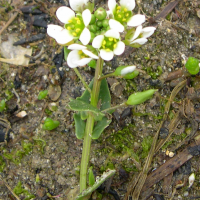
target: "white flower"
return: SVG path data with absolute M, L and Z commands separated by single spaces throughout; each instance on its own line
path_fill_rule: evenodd
M 120 0 L 120 5 L 122 6 L 118 6 L 116 3 L 116 0 L 108 0 L 108 3 L 109 13 L 111 13 L 114 19 L 109 21 L 109 25 L 111 29 L 117 30 L 119 32 L 123 32 L 122 28 L 119 24 L 123 25 L 127 24 L 128 26 L 135 27 L 140 25 L 145 22 L 145 16 L 140 14 L 138 14 L 133 16 L 132 11 L 135 7 L 135 0 Z M 118 26 L 117 24 L 118 22 Z
M 86 4 L 90 1 L 88 0 L 69 0 L 70 7 L 75 11 L 82 12 L 83 8 L 84 10 L 84 5 L 88 5 Z
M 95 37 L 92 43 L 92 45 L 95 49 L 96 48 L 100 49 L 100 55 L 102 59 L 108 61 L 112 59 L 114 55 L 120 55 L 124 52 L 125 48 L 125 44 L 121 41 L 120 42 L 120 37 L 119 32 L 118 32 L 114 30 L 109 30 L 103 35 L 99 35 Z
M 142 45 L 147 42 L 147 38 L 151 36 L 154 32 L 157 29 L 154 27 L 150 27 L 142 28 L 141 24 L 140 26 L 137 27 L 133 36 L 130 40 L 130 44 L 132 44 L 136 43 Z
M 75 12 L 69 8 L 65 6 L 61 6 L 63 7 L 59 7 L 56 13 L 57 18 L 63 23 L 65 24 L 63 29 L 61 26 L 55 25 L 52 24 L 48 25 L 47 31 L 48 35 L 52 37 L 60 44 L 64 45 L 68 43 L 74 39 L 78 39 L 79 38 L 81 42 L 85 45 L 89 43 L 91 36 L 89 29 L 86 27 L 89 25 L 91 18 L 91 13 L 88 8 L 82 12 L 82 15 L 76 15 L 75 17 Z
M 87 50 L 87 47 L 82 45 L 77 44 L 73 44 L 68 46 L 68 49 L 72 50 L 69 54 L 67 58 L 67 62 L 70 68 L 74 68 L 79 66 L 83 66 L 87 64 L 93 59 L 98 59 L 98 56 L 91 52 L 92 51 Z
M 121 75 L 123 76 L 127 74 L 132 73 L 136 68 L 136 66 L 129 66 L 125 67 L 125 68 L 121 70 Z

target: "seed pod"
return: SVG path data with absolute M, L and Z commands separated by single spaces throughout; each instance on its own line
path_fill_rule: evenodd
M 52 130 L 58 127 L 60 123 L 59 121 L 55 121 L 50 118 L 46 118 L 46 119 L 42 128 L 45 130 Z
M 186 68 L 191 75 L 196 75 L 199 71 L 199 66 L 200 68 L 199 64 L 199 60 L 193 57 L 189 57 L 185 65 Z
M 158 90 L 152 89 L 149 90 L 141 92 L 133 93 L 135 94 L 130 95 L 126 103 L 128 105 L 135 105 L 140 104 L 151 98 L 154 93 L 155 92 Z

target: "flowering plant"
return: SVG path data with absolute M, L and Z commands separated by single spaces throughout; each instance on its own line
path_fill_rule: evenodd
M 94 177 L 90 169 L 89 174 L 89 188 L 87 188 L 87 176 L 91 142 L 94 139 L 98 139 L 105 128 L 109 125 L 111 121 L 107 116 L 117 108 L 124 106 L 131 106 L 140 104 L 151 98 L 156 90 L 152 89 L 147 91 L 139 92 L 130 95 L 127 101 L 114 107 L 111 107 L 111 99 L 106 77 L 114 76 L 126 79 L 134 79 L 139 73 L 135 66 L 120 66 L 112 73 L 105 75 L 102 74 L 104 60 L 109 61 L 113 59 L 114 55 L 120 55 L 124 52 L 126 44 L 127 45 L 137 48 L 146 43 L 148 38 L 155 32 L 155 27 L 150 27 L 142 28 L 142 25 L 145 21 L 145 16 L 140 14 L 133 15 L 132 11 L 135 7 L 135 0 L 120 0 L 118 5 L 115 0 L 108 0 L 108 11 L 101 7 L 94 11 L 94 3 L 88 0 L 68 0 L 72 9 L 63 6 L 59 8 L 56 13 L 57 18 L 65 25 L 62 27 L 57 25 L 49 24 L 47 30 L 48 35 L 56 40 L 59 44 L 64 46 L 66 60 L 69 67 L 74 69 L 86 89 L 82 96 L 74 100 L 69 103 L 69 108 L 77 112 L 74 115 L 76 138 L 84 140 L 83 146 L 80 175 L 80 194 L 76 199 L 80 199 L 86 196 L 96 189 L 100 183 L 116 171 L 112 171 L 105 176 L 103 176 L 100 182 L 94 182 Z M 86 65 L 95 68 L 95 77 L 88 86 L 78 71 L 77 67 L 82 67 Z M 125 33 L 125 37 L 122 41 L 121 33 Z M 99 101 L 102 104 L 99 106 Z

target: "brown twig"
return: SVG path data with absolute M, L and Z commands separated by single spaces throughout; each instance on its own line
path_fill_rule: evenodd
M 19 12 L 14 13 L 13 15 L 9 20 L 0 31 L 0 36 L 3 32 L 4 31 L 5 31 L 10 24 L 14 21 L 17 16 Z

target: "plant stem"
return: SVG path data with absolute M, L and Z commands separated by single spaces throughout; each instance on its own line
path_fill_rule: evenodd
M 111 107 L 101 111 L 102 112 L 104 113 L 110 111 L 110 110 L 114 110 L 118 108 L 120 108 L 128 105 L 126 103 L 125 101 L 124 103 Z
M 108 77 L 115 76 L 114 73 L 111 73 L 107 74 L 103 76 L 98 79 L 99 81 Z
M 80 192 L 81 192 L 86 189 L 87 185 L 87 172 L 89 161 L 91 144 L 93 127 L 94 127 L 94 116 L 93 118 L 92 114 L 89 114 L 86 125 L 85 132 L 84 140 L 83 144 L 82 157 L 81 161 L 80 180 Z M 100 87 L 101 83 L 102 82 L 97 79 L 102 76 L 103 61 L 100 57 L 97 62 L 97 66 L 96 67 L 94 81 L 92 90 L 91 95 L 91 102 L 90 104 L 96 107 L 97 107 L 99 95 Z
M 74 70 L 77 75 L 83 84 L 84 86 L 89 92 L 91 95 L 91 90 L 87 84 L 82 77 L 77 68 L 74 68 Z

